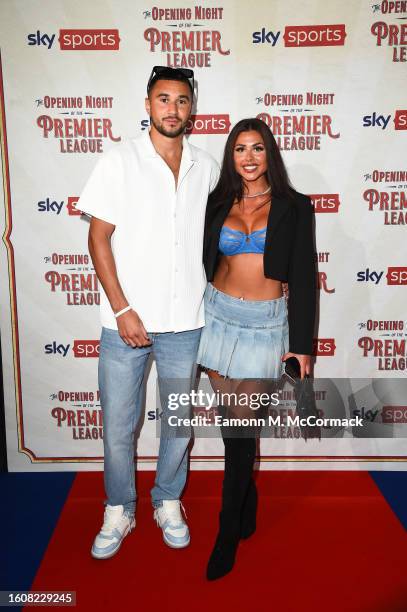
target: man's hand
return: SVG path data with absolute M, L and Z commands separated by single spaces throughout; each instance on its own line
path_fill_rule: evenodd
M 131 309 L 117 318 L 118 332 L 123 341 L 134 348 L 138 348 L 151 345 L 152 343 L 148 335 L 140 318 L 136 312 Z
M 286 361 L 289 357 L 294 357 L 298 360 L 300 365 L 301 379 L 303 379 L 307 373 L 309 376 L 311 372 L 311 356 L 309 355 L 296 354 L 289 352 L 282 356 L 282 361 Z

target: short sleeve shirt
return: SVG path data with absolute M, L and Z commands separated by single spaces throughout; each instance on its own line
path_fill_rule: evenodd
M 203 297 L 206 281 L 202 257 L 205 212 L 208 196 L 216 184 L 219 173 L 218 164 L 208 153 L 190 144 L 184 136 L 182 154 L 177 187 L 172 171 L 154 148 L 147 130 L 139 137 L 127 140 L 111 149 L 101 157 L 86 184 L 77 207 L 85 213 L 115 225 L 111 241 L 119 282 L 129 303 L 138 314 L 148 332 L 175 332 L 196 329 L 204 325 Z M 100 313 L 102 326 L 117 330 L 117 323 L 107 297 L 101 287 Z

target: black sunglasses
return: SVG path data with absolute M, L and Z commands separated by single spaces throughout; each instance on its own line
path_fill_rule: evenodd
M 178 80 L 183 81 L 187 78 L 190 85 L 192 94 L 194 93 L 194 73 L 192 69 L 180 68 L 173 68 L 166 66 L 154 66 L 150 75 L 147 85 L 147 94 L 148 94 L 152 86 L 157 80 L 162 79 L 168 78 L 170 80 Z

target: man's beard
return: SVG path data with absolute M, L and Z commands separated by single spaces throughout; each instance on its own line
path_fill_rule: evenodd
M 151 116 L 150 118 L 151 122 L 157 131 L 161 134 L 167 137 L 171 138 L 175 138 L 182 134 L 185 130 L 186 126 L 188 122 L 188 119 L 184 122 L 181 121 L 178 128 L 174 128 L 170 131 L 166 129 L 163 123 L 157 123 Z

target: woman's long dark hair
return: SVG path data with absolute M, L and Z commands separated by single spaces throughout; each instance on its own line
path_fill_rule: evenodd
M 209 198 L 208 206 L 213 210 L 228 203 L 229 204 L 237 199 L 240 202 L 243 194 L 243 182 L 241 177 L 235 169 L 234 158 L 234 149 L 236 141 L 240 133 L 248 131 L 256 131 L 262 136 L 265 146 L 267 161 L 267 176 L 268 182 L 271 187 L 271 194 L 275 196 L 292 198 L 293 190 L 278 146 L 268 126 L 262 120 L 255 118 L 241 119 L 233 128 L 228 137 L 225 147 L 223 160 L 219 180 L 214 190 L 211 194 Z

